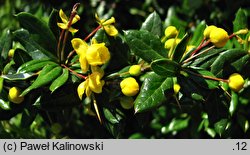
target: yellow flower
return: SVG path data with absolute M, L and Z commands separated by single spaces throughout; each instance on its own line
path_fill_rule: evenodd
M 109 61 L 110 57 L 110 53 L 108 49 L 105 45 L 105 43 L 95 43 L 97 44 L 92 44 L 92 45 L 88 47 L 86 54 L 86 58 L 89 64 L 93 66 L 102 65 Z
M 15 50 L 16 49 L 10 49 L 8 53 L 8 57 L 11 58 L 14 56 Z
M 62 9 L 60 9 L 59 14 L 60 17 L 63 23 L 57 23 L 58 27 L 60 27 L 62 29 L 68 30 L 73 33 L 76 33 L 78 30 L 71 27 L 68 27 L 69 21 L 68 17 L 66 16 Z M 79 19 L 80 21 L 80 17 L 79 15 L 75 15 L 75 16 L 72 21 L 71 25 L 72 25 L 78 21 Z
M 105 83 L 103 79 L 102 81 L 101 79 L 103 76 L 103 71 L 98 71 L 96 70 L 101 70 L 100 68 L 98 69 L 95 70 L 97 71 L 91 72 L 93 73 L 89 75 L 86 80 L 79 85 L 77 89 L 78 95 L 81 100 L 82 100 L 82 97 L 84 93 L 85 93 L 87 97 L 91 97 L 90 96 L 92 92 L 96 93 L 100 93 L 102 92 L 102 88 Z
M 215 28 L 211 30 L 210 36 L 209 36 L 211 41 L 215 46 L 219 48 L 225 46 L 225 45 L 229 39 L 228 33 L 223 29 L 221 28 Z
M 105 43 L 96 43 L 95 41 L 91 42 L 94 43 L 89 46 L 86 42 L 79 38 L 73 38 L 71 42 L 74 49 L 79 56 L 79 61 L 81 65 L 81 68 L 84 73 L 88 71 L 89 67 L 89 65 L 95 66 L 100 65 L 102 65 L 109 61 L 110 57 L 110 53 L 108 49 L 105 45 Z
M 218 28 L 216 26 L 212 25 L 208 26 L 207 26 L 204 31 L 203 33 L 204 37 L 208 39 L 210 36 L 210 34 L 212 30 Z
M 175 38 L 178 33 L 178 29 L 177 31 L 176 27 L 172 26 L 168 26 L 165 30 L 165 34 L 166 38 Z
M 100 19 L 96 13 L 95 16 L 98 23 L 102 26 L 106 33 L 110 36 L 114 36 L 118 35 L 118 31 L 113 24 L 115 23 L 115 19 L 116 18 L 112 17 L 111 18 L 107 20 L 104 19 Z
M 170 50 L 172 46 L 175 46 L 180 43 L 181 39 L 177 38 L 176 39 L 174 38 L 170 38 L 172 39 L 168 39 L 165 43 L 165 46 L 164 47 L 169 50 L 169 48 Z
M 236 73 L 235 73 L 231 75 L 230 74 L 228 85 L 229 83 L 229 87 L 232 88 L 230 89 L 236 92 L 240 91 L 243 87 L 244 83 L 244 79 L 243 78 L 240 74 Z
M 180 86 L 179 84 L 174 84 L 173 89 L 174 89 L 174 93 L 175 95 L 179 92 L 181 87 Z
M 79 56 L 79 61 L 81 65 L 81 68 L 84 73 L 88 71 L 89 67 L 89 65 L 87 61 L 86 56 L 87 50 L 89 46 L 86 42 L 79 38 L 75 38 L 71 40 L 72 45 L 74 49 Z
M 129 69 L 129 71 L 130 75 L 135 76 L 139 76 L 141 73 L 141 66 L 139 65 L 132 65 Z
M 135 79 L 131 77 L 128 77 L 121 81 L 120 85 L 122 92 L 125 96 L 135 96 L 139 91 L 139 85 Z
M 22 102 L 23 102 L 24 98 L 25 97 L 19 97 L 21 93 L 20 89 L 16 87 L 12 87 L 9 91 L 9 93 L 8 97 L 11 102 L 18 104 Z

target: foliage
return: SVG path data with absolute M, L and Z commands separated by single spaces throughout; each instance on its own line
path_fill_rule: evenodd
M 105 16 L 102 9 L 113 3 L 92 1 L 93 6 L 100 5 L 97 10 L 97 24 L 93 24 L 95 19 L 89 19 L 90 15 L 86 17 L 81 16 L 83 5 L 76 3 L 71 10 L 67 10 L 67 19 L 54 8 L 49 15 L 40 14 L 40 16 L 25 12 L 15 14 L 14 28 L 7 26 L 8 30 L 2 32 L 0 43 L 0 68 L 1 72 L 0 81 L 0 138 L 7 138 L 249 138 L 250 87 L 248 67 L 250 67 L 248 22 L 249 14 L 248 9 L 239 9 L 233 21 L 232 33 L 228 35 L 227 44 L 223 47 L 215 47 L 209 38 L 204 38 L 203 33 L 208 23 L 198 20 L 189 30 L 188 22 L 177 17 L 181 10 L 190 10 L 189 5 L 192 1 L 185 0 L 179 8 L 169 8 L 167 13 L 165 8 L 161 8 L 161 1 L 150 0 L 144 3 L 144 7 L 149 9 L 140 10 L 130 7 L 130 13 L 139 14 L 145 18 L 140 27 L 132 26 L 128 29 L 117 24 L 122 17 L 112 18 Z M 228 79 L 233 73 L 237 73 L 245 79 L 240 89 L 236 91 L 230 88 Z M 17 104 L 12 102 L 8 96 L 9 91 L 12 87 L 16 87 L 23 91 L 19 97 L 24 97 L 23 101 Z M 134 84 L 126 91 L 132 91 L 124 94 L 120 85 L 121 81 L 133 77 Z M 164 30 L 169 26 L 175 26 L 179 32 L 171 38 L 166 37 Z M 201 0 L 199 3 L 192 3 L 195 9 L 186 15 L 190 17 L 204 5 Z M 141 70 L 139 74 L 130 75 L 130 67 L 134 65 L 139 65 Z M 78 14 L 81 18 L 76 21 L 74 28 L 79 29 L 76 33 L 69 30 Z M 175 39 L 170 49 L 165 49 L 165 42 L 169 39 Z M 79 23 L 85 22 L 94 27 L 79 26 Z M 151 6 L 157 10 L 146 16 Z M 176 84 L 180 85 L 180 91 L 173 90 Z M 111 15 L 117 8 L 113 7 L 107 15 Z M 65 28 L 60 27 L 56 24 L 64 22 Z M 86 36 L 82 37 L 83 32 L 89 32 Z M 11 49 L 15 50 L 14 54 L 9 54 Z M 137 82 L 139 86 L 139 93 L 133 88 L 137 89 Z M 166 19 L 162 20 L 163 14 L 167 15 Z M 115 29 L 118 25 L 118 35 Z M 117 4 L 124 3 L 117 0 Z

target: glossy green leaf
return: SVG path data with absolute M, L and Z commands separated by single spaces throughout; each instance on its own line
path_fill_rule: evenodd
M 141 30 L 146 30 L 152 33 L 152 34 L 156 35 L 160 37 L 162 34 L 162 22 L 160 16 L 155 12 L 154 12 L 150 14 L 143 23 L 141 27 Z
M 224 52 L 220 54 L 211 66 L 211 71 L 216 77 L 220 77 L 229 76 L 229 74 L 231 74 L 237 70 L 231 65 L 231 64 L 241 58 L 248 53 L 246 52 L 248 51 L 237 49 L 232 49 L 230 50 L 224 51 Z
M 21 80 L 25 80 L 37 75 L 38 74 L 32 73 L 20 73 L 18 74 L 10 74 L 2 75 L 1 77 L 7 80 L 14 81 Z
M 240 114 L 237 115 L 237 120 L 240 126 L 245 133 L 248 131 L 249 127 L 249 123 L 248 119 L 244 116 Z
M 29 57 L 31 56 L 29 55 L 24 51 L 23 50 L 18 48 L 18 49 L 15 50 L 14 57 L 13 58 L 15 62 L 15 65 L 19 67 L 20 66 L 25 63 L 31 60 L 33 58 Z
M 191 45 L 193 45 L 197 47 L 201 42 L 204 36 L 203 37 L 203 33 L 206 27 L 206 24 L 204 20 L 200 22 L 195 29 L 194 33 L 193 34 L 192 38 L 189 43 Z
M 10 30 L 8 30 L 4 35 L 4 36 L 0 38 L 0 51 L 1 55 L 5 60 L 8 56 L 8 53 L 12 46 L 12 36 Z
M 174 61 L 167 59 L 158 59 L 160 60 L 156 60 L 152 62 L 151 67 L 154 72 L 159 75 L 166 77 L 173 77 L 178 75 L 181 69 L 180 65 Z
M 228 125 L 228 119 L 221 119 L 221 120 L 214 124 L 214 128 L 217 134 L 219 134 L 221 137 L 222 135 L 225 131 Z
M 147 76 L 141 87 L 140 92 L 136 99 L 134 104 L 135 112 L 136 113 L 143 112 L 154 108 L 158 106 L 164 101 L 166 100 L 165 92 L 173 87 L 173 79 L 171 78 L 167 78 L 160 76 L 153 72 L 152 72 L 147 75 Z
M 139 31 L 135 30 L 128 30 L 130 31 L 125 31 L 125 39 L 131 50 L 138 56 L 147 62 L 151 62 L 154 60 L 166 57 L 167 55 L 166 51 L 164 48 L 164 47 L 159 38 L 147 31 L 143 30 Z
M 68 69 L 66 69 L 64 68 L 62 73 L 58 78 L 53 81 L 49 88 L 51 92 L 53 92 L 67 82 L 69 76 L 69 72 Z
M 1 74 L 5 74 L 3 75 L 8 74 L 12 67 L 15 63 L 13 59 L 8 63 L 6 64 L 3 70 L 3 73 Z
M 56 55 L 56 50 L 57 44 L 56 39 L 49 27 L 48 28 L 47 24 L 33 15 L 29 13 L 23 12 L 20 13 L 16 15 L 16 16 L 18 20 L 22 27 L 28 30 L 30 34 L 35 34 L 37 38 L 38 36 L 39 38 L 39 42 L 37 42 L 38 44 L 43 45 L 42 47 Z
M 1 93 L 3 89 L 4 80 L 5 79 L 0 76 L 0 93 Z
M 9 101 L 6 101 L 0 98 L 0 108 L 4 110 L 10 110 L 11 108 L 10 109 L 10 105 Z
M 233 22 L 233 28 L 234 32 L 236 32 L 241 29 L 244 29 L 248 27 L 248 22 L 247 11 L 243 9 L 240 8 L 237 12 L 235 18 Z
M 37 78 L 31 85 L 32 86 L 30 86 L 24 90 L 20 96 L 24 96 L 30 92 L 32 90 L 48 84 L 52 82 L 54 80 L 60 75 L 61 75 L 62 69 L 60 66 L 48 65 L 46 65 L 42 70 L 38 77 Z
M 167 127 L 168 127 L 168 131 L 179 131 L 184 129 L 188 127 L 189 122 L 190 118 L 188 117 L 189 118 L 182 119 L 178 119 L 174 118 Z
M 14 36 L 16 40 L 20 42 L 23 45 L 27 52 L 32 58 L 33 59 L 52 59 L 56 60 L 56 57 L 51 53 L 46 50 L 33 40 L 32 39 L 28 31 L 23 29 L 21 29 L 14 32 L 13 33 Z
M 229 112 L 231 116 L 235 113 L 238 107 L 238 94 L 232 91 L 231 99 L 229 108 Z
M 51 61 L 47 59 L 41 59 L 39 60 L 32 60 L 22 64 L 19 68 L 18 67 L 17 73 L 27 73 L 31 72 L 38 71 L 48 64 L 54 65 L 58 65 L 52 61 Z
M 178 43 L 173 53 L 173 60 L 177 62 L 180 62 L 181 58 L 182 58 L 184 53 L 185 53 L 188 42 L 189 39 L 188 34 L 185 34 L 183 38 L 181 40 L 179 44 Z

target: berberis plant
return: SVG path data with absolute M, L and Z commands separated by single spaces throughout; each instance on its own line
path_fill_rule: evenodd
M 249 73 L 250 63 L 250 39 L 247 27 L 247 14 L 245 10 L 239 9 L 233 22 L 233 30 L 226 30 L 214 25 L 207 25 L 203 20 L 189 29 L 176 22 L 163 22 L 156 11 L 149 15 L 139 29 L 118 31 L 115 26 L 115 17 L 104 19 L 95 14 L 97 27 L 84 38 L 75 37 L 78 32 L 74 24 L 81 20 L 86 20 L 76 13 L 80 3 L 73 5 L 72 13 L 67 15 L 61 10 L 53 10 L 46 22 L 29 13 L 21 12 L 16 17 L 22 28 L 14 31 L 8 31 L 2 38 L 0 44 L 1 57 L 0 62 L 1 75 L 0 80 L 0 119 L 9 121 L 2 121 L 0 131 L 1 137 L 42 138 L 60 138 L 64 137 L 73 138 L 102 138 L 101 130 L 107 130 L 114 138 L 193 138 L 214 137 L 239 138 L 249 135 L 250 91 Z M 11 120 L 18 120 L 14 125 Z

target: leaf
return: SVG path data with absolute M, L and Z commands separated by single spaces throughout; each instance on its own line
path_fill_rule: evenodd
M 53 81 L 49 88 L 51 92 L 53 92 L 67 82 L 69 76 L 69 72 L 67 68 L 66 70 L 64 67 L 63 72 L 58 78 Z
M 141 87 L 140 92 L 136 99 L 134 104 L 135 112 L 136 113 L 143 112 L 154 108 L 158 106 L 165 100 L 166 100 L 165 92 L 173 87 L 173 79 L 171 78 L 167 78 L 160 76 L 153 72 L 152 72 L 147 75 L 147 76 Z
M 159 38 L 147 31 L 139 30 L 141 31 L 135 30 L 127 30 L 129 31 L 125 31 L 125 39 L 131 50 L 138 56 L 147 62 L 149 62 L 149 63 L 154 60 L 166 57 L 167 55 L 167 53 L 164 47 Z
M 171 132 L 172 131 L 179 131 L 184 129 L 187 128 L 189 123 L 190 117 L 183 119 L 179 119 L 173 118 L 175 119 L 171 120 L 170 124 L 166 127 L 169 129 L 167 130 Z
M 4 110 L 10 110 L 11 108 L 10 109 L 10 105 L 9 101 L 6 101 L 0 98 L 0 108 Z
M 56 63 L 47 59 L 40 59 L 38 60 L 32 60 L 22 64 L 19 68 L 18 67 L 17 73 L 26 73 L 39 71 L 41 69 L 45 66 L 49 64 L 52 65 L 57 65 Z
M 233 22 L 233 28 L 234 32 L 236 32 L 241 29 L 244 29 L 248 27 L 248 19 L 246 10 L 240 8 L 237 12 L 235 18 Z
M 60 31 L 58 26 L 57 26 L 59 11 L 55 9 L 53 9 L 49 17 L 48 25 L 50 29 L 56 38 L 60 37 L 59 36 Z
M 16 40 L 20 42 L 24 47 L 27 51 L 27 52 L 32 58 L 33 59 L 51 59 L 56 60 L 56 57 L 51 53 L 46 50 L 33 40 L 32 39 L 28 31 L 23 29 L 19 29 L 21 30 L 16 30 L 13 34 Z
M 46 66 L 45 66 L 37 78 L 31 85 L 32 86 L 30 86 L 24 90 L 20 96 L 24 96 L 30 92 L 32 90 L 48 84 L 52 82 L 54 80 L 61 74 L 62 70 L 62 68 L 60 66 L 48 65 Z
M 8 56 L 8 53 L 12 46 L 12 36 L 10 32 L 10 30 L 8 30 L 3 36 L 2 38 L 1 36 L 0 43 L 0 51 L 1 55 L 5 60 Z
M 16 16 L 18 20 L 22 27 L 26 29 L 32 34 L 36 34 L 36 37 L 39 37 L 39 42 L 36 42 L 41 45 L 43 45 L 44 46 L 42 47 L 51 52 L 55 55 L 56 55 L 56 47 L 57 43 L 55 37 L 48 26 L 44 22 L 33 15 L 29 13 L 23 12 L 20 13 L 16 15 Z
M 181 69 L 180 65 L 174 61 L 167 59 L 158 59 L 160 60 L 156 60 L 152 62 L 151 67 L 154 72 L 159 75 L 166 77 L 173 77 L 178 75 Z
M 237 49 L 233 49 L 225 51 L 224 52 L 220 54 L 211 66 L 211 72 L 217 77 L 223 77 L 228 76 L 237 70 L 231 65 L 231 64 L 241 58 L 248 53 L 246 52 L 248 51 Z
M 21 126 L 24 128 L 30 127 L 30 126 L 35 119 L 37 115 L 37 110 L 33 107 L 29 107 L 28 109 L 26 108 L 23 110 L 22 115 L 21 122 Z
M 233 115 L 236 111 L 238 107 L 238 94 L 232 91 L 231 99 L 229 108 L 229 112 L 232 117 Z
M 185 34 L 183 38 L 181 40 L 179 44 L 178 43 L 173 53 L 173 60 L 177 62 L 180 62 L 181 58 L 182 58 L 184 53 L 185 53 L 187 45 L 189 39 L 188 34 Z
M 249 123 L 248 119 L 244 116 L 240 114 L 237 114 L 237 120 L 240 126 L 245 133 L 248 131 L 249 127 Z
M 221 119 L 221 120 L 214 124 L 214 128 L 217 134 L 219 134 L 221 137 L 222 135 L 225 131 L 227 127 L 228 123 L 228 119 Z
M 1 77 L 7 80 L 13 81 L 24 80 L 25 80 L 37 75 L 38 74 L 32 73 L 20 73 L 18 74 L 10 74 L 2 75 Z
M 26 52 L 21 49 L 17 48 L 15 51 L 13 59 L 14 59 L 15 65 L 19 67 L 20 66 L 28 61 L 30 61 L 32 59 Z
M 159 37 L 162 35 L 162 22 L 160 17 L 155 11 L 149 15 L 143 23 L 141 27 L 141 30 L 146 30 Z
M 200 22 L 195 29 L 194 33 L 193 34 L 192 38 L 189 43 L 191 45 L 193 45 L 197 47 L 201 42 L 203 38 L 203 33 L 206 27 L 206 24 L 204 20 Z

